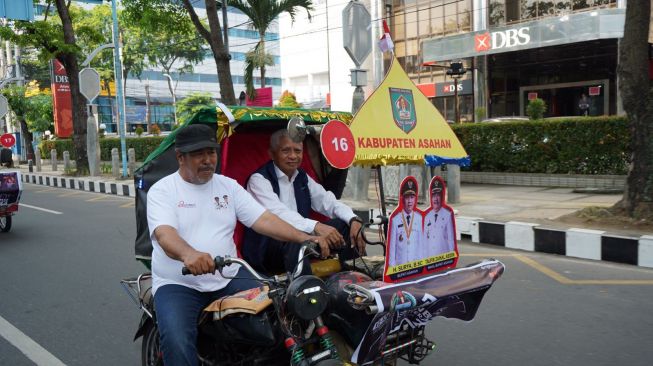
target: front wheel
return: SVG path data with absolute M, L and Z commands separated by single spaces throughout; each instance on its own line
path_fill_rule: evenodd
M 12 223 L 12 216 L 10 215 L 6 216 L 0 216 L 0 231 L 2 232 L 6 232 L 10 231 Z
M 142 366 L 163 366 L 163 362 L 162 353 L 160 349 L 159 331 L 155 323 L 150 321 L 146 324 L 143 332 L 142 351 Z

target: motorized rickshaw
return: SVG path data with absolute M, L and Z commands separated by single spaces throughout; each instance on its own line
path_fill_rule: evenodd
M 12 217 L 17 211 L 19 207 L 19 202 L 22 191 L 22 185 L 19 171 L 5 170 L 0 170 L 0 232 L 9 232 L 12 226 Z
M 258 314 L 240 310 L 234 319 L 220 315 L 234 309 L 224 309 L 222 301 L 200 320 L 200 327 L 209 327 L 201 333 L 214 340 L 212 351 L 202 351 L 202 342 L 198 341 L 200 361 L 208 365 L 232 364 L 228 357 L 230 353 L 237 353 L 233 363 L 270 364 L 314 365 L 341 364 L 332 362 L 378 363 L 383 364 L 401 358 L 413 363 L 420 363 L 434 348 L 434 343 L 425 338 L 425 326 L 433 317 L 440 316 L 468 320 L 473 318 L 484 294 L 503 271 L 503 264 L 497 261 L 485 261 L 478 264 L 416 281 L 384 287 L 378 268 L 378 262 L 369 261 L 342 268 L 337 260 L 313 262 L 313 272 L 323 280 L 302 280 L 291 273 L 260 280 L 268 286 L 261 290 L 273 300 L 274 306 Z M 302 167 L 312 177 L 339 198 L 345 186 L 347 170 L 334 168 L 328 164 L 320 146 L 318 127 L 332 120 L 338 120 L 350 125 L 352 114 L 317 110 L 280 108 L 230 107 L 220 106 L 201 109 L 186 124 L 205 124 L 213 128 L 221 145 L 217 172 L 235 179 L 244 186 L 249 176 L 269 159 L 267 152 L 271 133 L 290 125 L 296 128 L 298 117 L 305 130 L 314 130 L 305 136 Z M 148 266 L 152 249 L 146 217 L 147 191 L 155 182 L 178 169 L 174 148 L 174 130 L 147 159 L 135 173 L 137 231 L 136 258 Z M 132 290 L 132 298 L 144 312 L 136 337 L 143 337 L 143 365 L 159 364 L 158 334 L 150 289 L 151 279 L 148 273 L 134 278 L 123 280 L 125 287 Z M 309 304 L 325 304 L 320 312 L 298 321 L 287 320 L 295 315 L 300 317 Z M 216 269 L 235 262 L 247 267 L 242 259 L 216 257 Z M 324 334 L 315 335 L 327 323 L 333 338 L 324 339 Z M 248 336 L 243 334 L 259 329 L 262 323 L 267 331 Z M 282 335 L 263 337 L 260 333 L 275 334 L 274 329 L 283 329 Z M 242 237 L 242 230 L 237 229 L 234 238 L 238 246 Z M 215 350 L 225 342 L 230 345 L 229 349 Z M 247 298 L 261 298 L 258 293 L 241 296 Z M 259 337 L 270 341 L 263 346 L 259 343 Z M 222 352 L 219 357 L 211 357 L 210 352 Z

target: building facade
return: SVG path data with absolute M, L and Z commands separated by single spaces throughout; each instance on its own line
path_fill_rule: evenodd
M 396 55 L 412 79 L 448 120 L 453 121 L 455 111 L 454 80 L 446 74 L 446 67 L 453 61 L 462 60 L 469 71 L 457 82 L 461 121 L 470 121 L 484 117 L 515 116 L 526 115 L 525 109 L 529 99 L 542 98 L 547 104 L 546 117 L 579 115 L 585 112 L 579 106 L 582 100 L 589 104 L 587 115 L 621 114 L 619 99 L 617 69 L 619 39 L 623 36 L 625 16 L 625 1 L 617 0 L 384 0 L 389 11 Z M 436 66 L 424 66 L 425 62 Z

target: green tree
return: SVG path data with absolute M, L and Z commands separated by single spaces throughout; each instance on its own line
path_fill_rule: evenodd
M 526 112 L 531 120 L 537 120 L 542 119 L 547 108 L 546 102 L 540 98 L 534 98 L 536 99 L 530 100 L 526 108 Z
M 79 73 L 80 69 L 79 60 L 83 56 L 81 48 L 77 43 L 77 37 L 84 40 L 96 40 L 101 38 L 97 29 L 84 26 L 75 26 L 77 21 L 85 17 L 87 12 L 65 0 L 47 0 L 48 7 L 43 20 L 39 20 L 31 22 L 23 21 L 14 21 L 0 28 L 0 37 L 15 43 L 22 47 L 27 47 L 37 49 L 39 53 L 39 61 L 48 62 L 54 57 L 64 65 L 68 78 L 72 101 L 73 143 L 78 171 L 88 171 L 88 164 L 86 146 L 86 100 L 81 94 L 79 88 Z M 50 16 L 51 5 L 55 5 L 57 16 Z
M 207 106 L 214 106 L 215 103 L 211 94 L 209 93 L 196 92 L 190 93 L 189 95 L 177 103 L 177 112 L 179 124 L 182 125 L 189 119 L 198 111 Z
M 152 27 L 163 28 L 175 28 L 189 17 L 197 32 L 209 44 L 216 66 L 222 103 L 237 105 L 231 76 L 229 51 L 226 46 L 218 13 L 218 0 L 204 0 L 207 17 L 207 24 L 198 16 L 192 5 L 198 2 L 194 0 L 123 0 L 124 8 L 137 19 Z M 194 37 L 187 39 L 178 39 L 175 44 L 180 48 L 185 46 L 186 42 L 194 42 Z
M 649 0 L 629 0 L 626 10 L 626 17 L 623 36 L 619 49 L 618 75 L 622 81 L 619 86 L 622 97 L 624 109 L 628 116 L 631 134 L 630 145 L 632 152 L 626 186 L 622 200 L 617 204 L 615 208 L 624 210 L 627 215 L 639 219 L 653 220 L 653 82 L 642 75 L 648 75 L 649 61 L 649 25 L 651 9 L 651 4 Z
M 24 115 L 28 130 L 31 132 L 43 132 L 52 128 L 54 119 L 53 112 L 52 96 L 47 94 L 40 94 L 27 98 L 29 108 L 25 111 Z
M 270 25 L 277 17 L 283 13 L 288 13 L 294 22 L 297 11 L 302 8 L 306 10 L 309 20 L 311 17 L 310 11 L 315 10 L 311 0 L 229 0 L 228 4 L 244 13 L 252 21 L 251 25 L 259 34 L 259 41 L 252 52 L 248 53 L 246 58 L 245 75 L 245 80 L 247 92 L 251 99 L 255 98 L 255 92 L 253 80 L 253 72 L 255 68 L 259 68 L 261 77 L 261 87 L 265 87 L 265 67 L 273 65 L 272 58 L 265 51 L 265 34 Z
M 21 133 L 25 138 L 27 147 L 28 156 L 33 157 L 34 153 L 32 143 L 33 139 L 33 135 L 29 128 L 25 119 L 25 114 L 29 107 L 27 99 L 25 96 L 26 87 L 12 85 L 12 86 L 2 89 L 2 93 L 7 99 L 11 112 L 20 125 Z

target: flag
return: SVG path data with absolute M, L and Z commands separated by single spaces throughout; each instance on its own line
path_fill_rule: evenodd
M 394 44 L 391 38 L 390 34 L 390 30 L 385 20 L 382 21 L 383 27 L 383 31 L 384 33 L 379 42 L 379 46 L 382 52 L 393 51 L 394 47 Z

